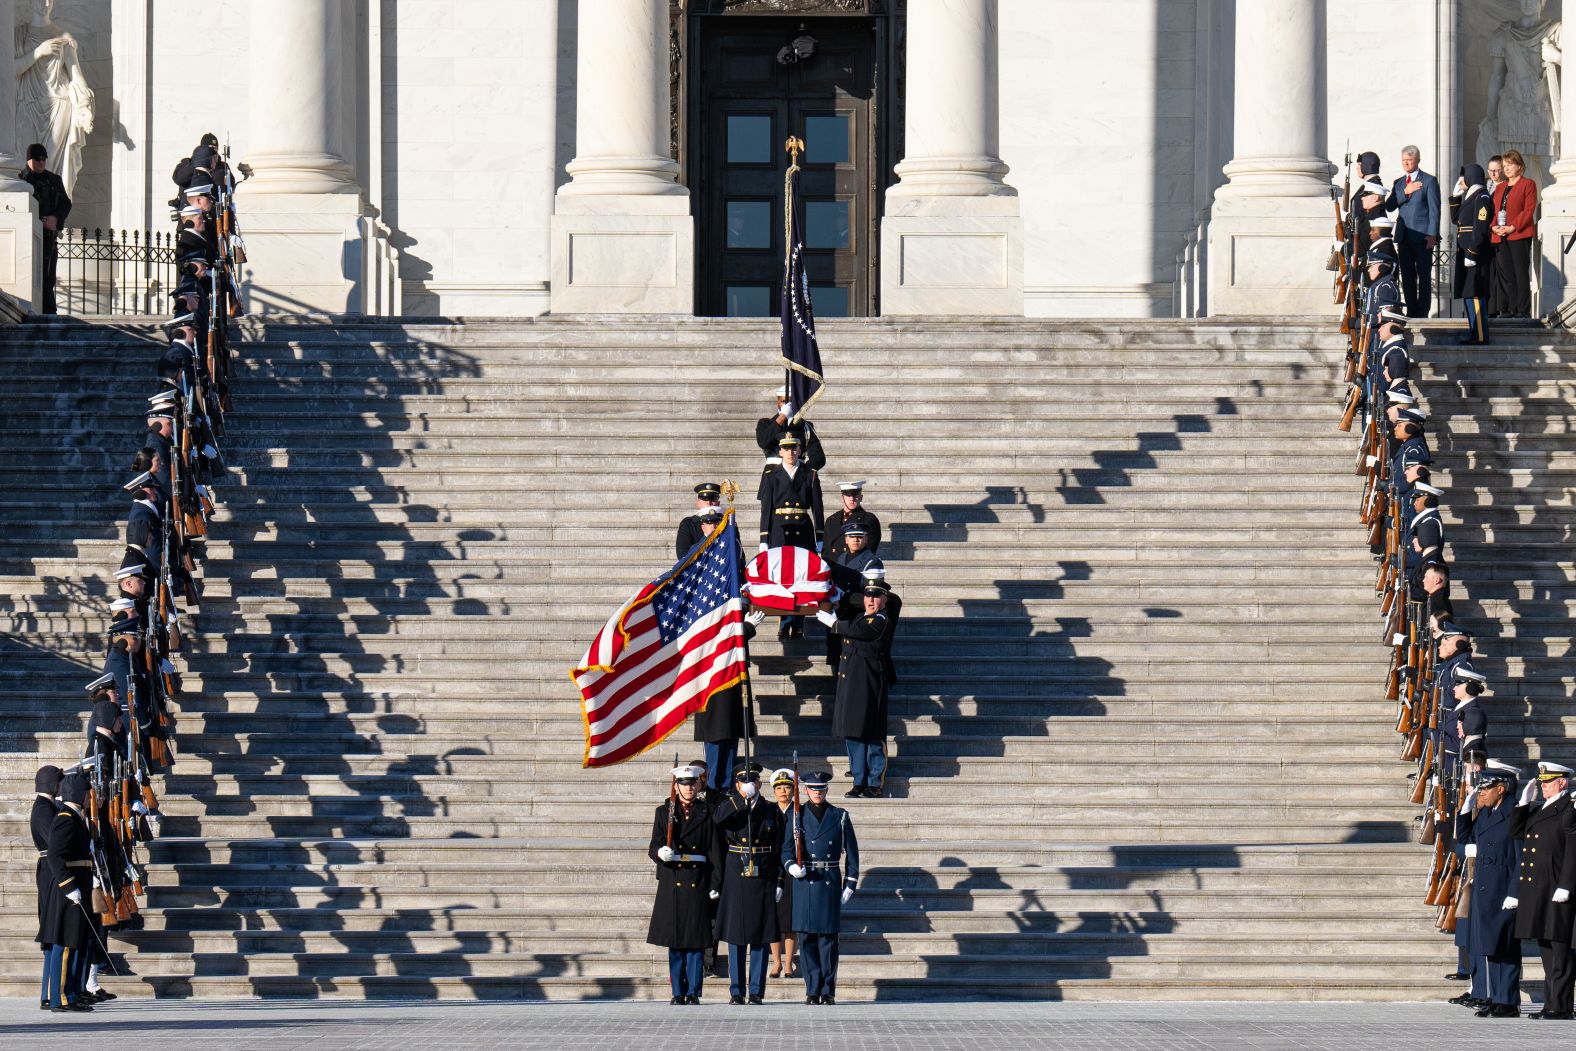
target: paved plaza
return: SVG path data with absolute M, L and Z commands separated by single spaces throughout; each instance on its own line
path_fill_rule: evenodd
M 274 1051 L 382 1051 L 529 1048 L 691 1051 L 698 1047 L 790 1048 L 797 1051 L 959 1051 L 1043 1048 L 1136 1051 L 1399 1051 L 1471 1045 L 1474 1051 L 1549 1046 L 1576 1031 L 1569 1023 L 1477 1020 L 1464 1010 L 1441 1004 L 1316 1004 L 1246 1003 L 844 1004 L 823 1010 L 797 1005 L 671 1007 L 664 1003 L 451 1003 L 292 1001 L 180 1001 L 117 1003 L 80 1018 L 40 1013 L 35 1002 L 0 1000 L 0 1049 L 135 1047 L 171 1051 L 270 1049 Z

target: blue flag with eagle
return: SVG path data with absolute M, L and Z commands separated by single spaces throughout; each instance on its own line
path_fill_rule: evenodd
M 804 264 L 804 245 L 799 194 L 799 167 L 795 161 L 788 169 L 785 180 L 785 258 L 781 300 L 781 356 L 788 375 L 788 397 L 795 411 L 790 423 L 802 420 L 823 389 L 824 380 L 807 275 Z

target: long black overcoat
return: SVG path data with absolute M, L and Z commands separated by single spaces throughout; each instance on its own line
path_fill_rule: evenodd
M 712 885 L 713 845 L 715 835 L 711 809 L 698 797 L 685 815 L 684 809 L 675 802 L 672 850 L 683 859 L 667 862 L 660 860 L 658 850 L 667 843 L 669 804 L 657 805 L 648 853 L 656 868 L 657 890 L 647 935 L 647 943 L 675 949 L 704 949 L 714 945 L 709 894 Z

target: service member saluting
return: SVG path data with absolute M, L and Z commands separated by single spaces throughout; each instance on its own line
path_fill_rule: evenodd
M 712 850 L 715 833 L 710 807 L 698 796 L 701 771 L 691 766 L 674 767 L 669 800 L 656 808 L 648 854 L 656 865 L 657 892 L 648 930 L 647 943 L 667 947 L 673 1005 L 699 1004 L 702 990 L 704 950 L 714 944 L 709 896 L 712 885 Z
M 1486 1002 L 1476 1010 L 1477 1017 L 1492 1018 L 1518 1017 L 1520 1013 L 1521 946 L 1515 932 L 1518 897 L 1519 846 L 1513 834 L 1514 795 L 1518 777 L 1515 769 L 1492 759 L 1479 775 L 1475 796 L 1457 819 L 1456 839 L 1465 845 L 1466 857 L 1475 859 L 1471 889 L 1469 950 L 1486 977 Z
M 1514 814 L 1512 835 L 1523 841 L 1519 882 L 1514 893 L 1519 902 L 1516 912 L 1516 937 L 1536 941 L 1542 958 L 1545 977 L 1545 996 L 1543 1009 L 1528 1016 L 1536 1019 L 1567 1020 L 1573 1018 L 1573 985 L 1576 981 L 1576 968 L 1571 945 L 1576 906 L 1570 898 L 1576 887 L 1576 816 L 1568 790 L 1573 771 L 1568 766 L 1546 761 L 1539 763 L 1536 781 L 1529 781 Z
M 825 603 L 816 618 L 843 640 L 838 661 L 833 731 L 845 738 L 854 785 L 847 794 L 849 798 L 878 798 L 883 794 L 886 765 L 885 744 L 887 732 L 889 679 L 886 656 L 889 648 L 887 605 L 888 589 L 884 581 L 868 580 L 862 588 L 863 613 L 846 619 L 838 619 Z
M 797 827 L 783 839 L 782 862 L 793 879 L 793 926 L 800 936 L 807 1004 L 830 1005 L 835 1003 L 841 909 L 853 895 L 859 876 L 859 858 L 854 826 L 847 811 L 827 803 L 830 773 L 808 774 L 802 779 L 808 801 L 796 814 Z

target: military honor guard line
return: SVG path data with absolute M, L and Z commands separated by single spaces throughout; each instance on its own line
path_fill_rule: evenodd
M 228 321 L 240 311 L 234 269 L 246 259 L 233 205 L 236 179 L 215 136 L 209 134 L 176 171 L 177 285 L 169 291 L 173 317 L 164 326 L 170 338 L 154 359 L 143 432 L 137 435 L 130 467 L 135 476 L 122 487 L 131 502 L 125 517 L 123 557 L 113 570 L 115 585 L 102 674 L 86 685 L 90 714 L 82 757 L 64 768 L 50 763 L 37 770 L 30 828 L 37 855 L 38 941 L 42 954 L 39 1008 L 58 1013 L 83 1013 L 117 998 L 98 981 L 101 975 L 121 972 L 108 951 L 108 933 L 140 926 L 139 899 L 145 892 L 145 868 L 139 852 L 159 836 L 162 817 L 150 778 L 170 771 L 176 763 L 175 713 L 184 692 L 177 660 L 183 648 L 183 621 L 200 603 L 202 546 L 226 470 L 220 449 L 234 366 Z M 29 172 L 45 218 L 70 207 L 55 200 L 58 181 L 47 178 L 45 150 L 36 144 L 29 152 Z M 52 312 L 52 281 L 47 281 L 45 312 Z
M 1349 338 L 1344 377 L 1351 386 L 1338 428 L 1359 435 L 1355 470 L 1366 478 L 1358 511 L 1378 566 L 1375 588 L 1383 643 L 1391 650 L 1384 696 L 1395 704 L 1401 759 L 1413 765 L 1411 800 L 1419 806 L 1419 839 L 1434 852 L 1423 896 L 1439 930 L 1454 937 L 1459 961 L 1446 979 L 1471 983 L 1449 1002 L 1470 1008 L 1482 1019 L 1520 1016 L 1523 949 L 1535 944 L 1545 972 L 1545 1003 L 1530 1018 L 1572 1020 L 1576 932 L 1576 817 L 1571 794 L 1576 771 L 1547 759 L 1529 772 L 1492 756 L 1487 713 L 1488 678 L 1472 666 L 1473 634 L 1460 624 L 1450 593 L 1456 576 L 1447 557 L 1440 508 L 1448 494 L 1433 478 L 1423 391 L 1414 387 L 1413 320 L 1429 314 L 1428 272 L 1437 222 L 1437 182 L 1418 168 L 1418 151 L 1410 146 L 1402 154 L 1403 176 L 1387 186 L 1380 176 L 1380 157 L 1370 152 L 1348 161 L 1345 187 L 1338 200 L 1335 301 L 1343 306 L 1340 330 Z M 1530 251 L 1536 195 L 1519 152 L 1508 150 L 1484 168 L 1472 163 L 1461 168 L 1448 202 L 1455 238 L 1454 293 L 1464 304 L 1467 325 L 1459 342 L 1471 346 L 1490 342 L 1489 318 L 1527 316 L 1526 254 Z

